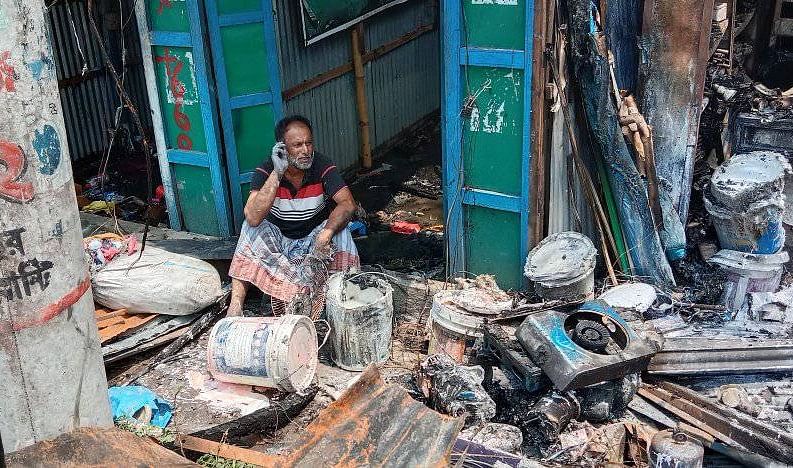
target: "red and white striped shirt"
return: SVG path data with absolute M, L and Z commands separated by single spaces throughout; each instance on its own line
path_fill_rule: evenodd
M 305 237 L 315 228 L 328 218 L 334 204 L 332 199 L 335 194 L 346 186 L 335 164 L 319 153 L 315 153 L 312 166 L 306 170 L 301 187 L 296 189 L 286 177 L 282 177 L 273 205 L 266 219 L 277 226 L 286 238 L 297 239 Z M 252 177 L 251 184 L 251 191 L 260 190 L 273 169 L 272 161 L 267 159 L 257 168 Z

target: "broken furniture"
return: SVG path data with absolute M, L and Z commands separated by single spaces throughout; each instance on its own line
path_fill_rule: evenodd
M 99 333 L 100 342 L 104 344 L 108 341 L 128 331 L 133 331 L 150 321 L 157 318 L 157 314 L 131 314 L 125 309 L 113 310 L 100 307 L 95 309 L 95 319 Z
M 652 378 L 639 388 L 638 394 L 672 414 L 676 417 L 723 444 L 744 451 L 754 452 L 764 457 L 768 457 L 789 464 L 793 463 L 793 436 L 732 408 L 704 397 L 694 391 L 682 386 Z

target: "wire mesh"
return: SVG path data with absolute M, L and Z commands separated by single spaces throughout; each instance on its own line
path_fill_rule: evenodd
M 325 300 L 325 288 L 330 274 L 328 268 L 332 256 L 319 252 L 311 252 L 292 261 L 293 267 L 285 276 L 288 281 L 299 286 L 299 291 L 287 300 L 271 299 L 271 308 L 274 315 L 279 316 L 288 314 L 305 315 L 310 317 L 314 321 L 318 320 L 324 310 Z

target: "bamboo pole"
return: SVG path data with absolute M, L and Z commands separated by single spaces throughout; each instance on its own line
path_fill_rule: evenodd
M 358 23 L 351 31 L 352 56 L 355 80 L 356 98 L 356 103 L 359 120 L 360 156 L 361 165 L 364 170 L 368 170 L 372 168 L 372 157 L 370 141 L 368 108 L 367 104 L 365 86 L 365 77 L 362 56 L 362 51 L 363 23 Z

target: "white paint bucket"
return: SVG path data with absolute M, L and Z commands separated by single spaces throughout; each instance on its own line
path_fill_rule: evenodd
M 524 270 L 525 276 L 534 282 L 536 293 L 546 300 L 584 301 L 594 298 L 594 273 L 597 251 L 589 238 L 577 232 L 568 231 L 552 234 L 544 239 L 529 253 Z
M 791 172 L 791 166 L 783 154 L 767 151 L 755 151 L 748 153 L 735 155 L 715 170 L 704 197 L 705 207 L 713 222 L 722 249 L 761 254 L 775 254 L 785 245 L 785 230 L 782 223 L 785 200 L 783 193 L 785 186 L 785 176 Z
M 727 276 L 722 297 L 722 303 L 732 312 L 738 311 L 744 305 L 747 293 L 758 292 L 775 292 L 779 286 L 785 263 L 790 259 L 786 250 L 775 254 L 753 254 L 729 250 L 721 250 L 707 261 L 719 265 L 725 272 Z
M 459 363 L 465 363 L 466 352 L 473 344 L 476 339 L 482 336 L 481 327 L 484 321 L 484 317 L 471 314 L 459 307 L 454 299 L 460 291 L 440 291 L 434 296 L 431 311 L 432 323 L 429 346 L 429 354 L 446 354 Z
M 211 330 L 207 351 L 208 370 L 214 379 L 226 382 L 274 388 L 290 392 L 302 391 L 311 385 L 317 368 L 318 360 L 318 346 L 315 326 L 308 317 L 296 315 L 288 315 L 280 317 L 231 317 L 220 320 Z
M 327 319 L 330 326 L 330 339 L 333 362 L 343 369 L 353 371 L 363 371 L 368 365 L 385 362 L 390 355 L 393 313 L 393 290 L 389 283 L 368 273 L 346 274 L 340 271 L 329 278 L 326 299 L 326 309 Z M 357 279 L 363 280 L 360 285 L 353 281 Z

